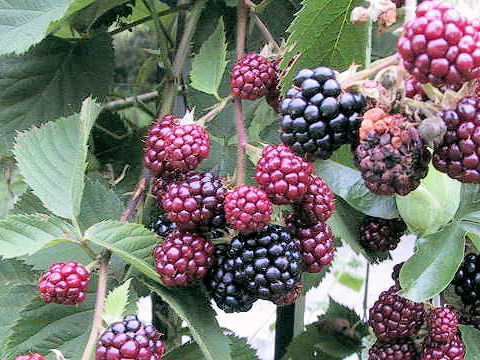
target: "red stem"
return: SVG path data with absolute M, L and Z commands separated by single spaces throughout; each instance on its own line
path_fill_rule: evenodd
M 235 100 L 235 119 L 237 138 L 237 147 L 236 170 L 236 181 L 237 185 L 241 185 L 245 183 L 245 163 L 246 161 L 245 150 L 247 143 L 247 138 L 241 99 L 237 97 Z M 244 56 L 245 48 L 246 22 L 247 24 L 248 9 L 243 0 L 238 0 L 237 7 L 237 31 L 236 50 L 237 60 L 240 60 Z

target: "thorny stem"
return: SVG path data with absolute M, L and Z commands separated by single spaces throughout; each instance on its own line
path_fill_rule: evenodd
M 241 185 L 245 183 L 245 174 L 246 172 L 245 167 L 247 138 L 241 99 L 237 97 L 235 99 L 235 119 L 237 138 L 236 176 L 236 184 Z M 244 55 L 245 47 L 246 28 L 248 9 L 243 0 L 238 0 L 237 7 L 237 34 L 236 47 L 237 61 L 241 59 Z
M 159 92 L 157 91 L 147 93 L 136 96 L 128 97 L 121 100 L 117 100 L 109 102 L 102 107 L 102 110 L 106 110 L 116 112 L 114 111 L 119 111 L 136 105 L 139 103 L 147 103 L 156 100 L 159 96 Z
M 266 26 L 257 14 L 253 12 L 250 12 L 250 16 L 252 17 L 260 31 L 264 37 L 267 42 L 273 44 L 273 45 L 277 51 L 281 51 L 279 46 L 270 32 Z
M 357 72 L 352 75 L 350 75 L 348 70 L 337 77 L 343 89 L 347 89 L 355 84 L 356 82 L 367 79 L 376 74 L 380 71 L 391 66 L 399 64 L 400 58 L 398 52 L 388 57 L 377 61 L 373 63 L 365 69 L 361 71 Z
M 102 322 L 102 316 L 107 290 L 108 269 L 111 253 L 108 249 L 103 249 L 100 255 L 100 263 L 98 273 L 98 287 L 96 295 L 96 300 L 91 332 L 81 360 L 90 360 L 91 355 L 95 346 L 97 339 L 100 334 Z M 131 221 L 135 213 L 136 208 L 148 189 L 151 177 L 151 173 L 148 169 L 144 169 L 135 190 L 122 215 L 120 221 L 128 222 Z

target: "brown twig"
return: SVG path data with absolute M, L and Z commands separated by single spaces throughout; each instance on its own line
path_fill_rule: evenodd
M 235 100 L 235 119 L 237 138 L 236 176 L 236 181 L 237 185 L 245 184 L 245 170 L 246 152 L 245 150 L 247 142 L 247 138 L 241 99 L 237 97 Z M 237 31 L 236 48 L 237 60 L 240 60 L 244 56 L 245 46 L 246 28 L 248 9 L 243 0 L 238 0 L 237 9 Z
M 145 194 L 148 189 L 152 175 L 150 170 L 146 169 L 143 169 L 140 179 L 136 186 L 136 188 L 123 213 L 120 221 L 128 222 L 132 220 L 135 214 L 135 210 Z

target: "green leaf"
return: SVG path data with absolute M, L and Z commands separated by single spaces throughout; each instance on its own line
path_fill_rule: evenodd
M 441 173 L 431 165 L 427 177 L 423 179 L 420 186 L 414 191 L 404 196 L 396 196 L 396 204 L 402 218 L 408 226 L 410 230 L 420 236 L 427 235 L 438 231 L 442 226 L 451 221 L 457 211 L 460 203 L 461 183 L 451 178 L 447 174 Z M 428 213 L 424 210 L 428 208 Z
M 83 247 L 71 242 L 64 242 L 51 247 L 43 248 L 31 256 L 25 256 L 21 257 L 21 260 L 30 265 L 32 265 L 34 270 L 46 270 L 52 263 L 73 261 L 84 264 L 87 264 L 93 260 L 85 253 Z
M 123 259 L 149 278 L 155 281 L 159 281 L 159 277 L 155 270 L 149 263 L 153 248 L 159 241 L 159 237 L 147 229 L 143 225 L 116 221 L 106 221 L 97 224 L 88 229 L 85 233 L 85 238 L 89 241 L 105 248 Z
M 74 230 L 69 224 L 60 219 L 51 217 L 44 215 L 32 215 L 28 216 L 20 215 L 14 215 L 0 221 L 0 257 L 9 258 L 25 255 L 32 255 L 41 249 L 53 244 L 56 240 L 61 239 L 68 241 L 65 237 L 73 236 Z
M 460 205 L 456 215 L 457 218 L 463 218 L 473 212 L 477 212 L 480 207 L 480 185 L 474 184 L 462 184 Z
M 340 198 L 336 198 L 336 210 L 332 216 L 328 221 L 336 238 L 340 238 L 343 243 L 347 243 L 355 253 L 363 255 L 372 264 L 388 257 L 388 253 L 379 253 L 373 254 L 365 250 L 360 244 L 358 235 L 360 226 L 364 217 L 364 215 L 354 209 L 348 204 Z
M 293 46 L 293 50 L 287 53 L 283 60 L 282 67 L 286 66 L 295 54 L 299 53 L 303 54 L 292 67 L 288 74 L 282 78 L 281 84 L 284 89 L 288 89 L 296 72 L 303 68 L 314 68 L 320 66 L 329 66 L 341 71 L 349 67 L 352 63 L 363 64 L 365 60 L 368 30 L 366 25 L 355 25 L 350 23 L 350 14 L 353 8 L 364 4 L 359 0 L 304 0 L 302 9 L 296 15 L 295 19 L 287 30 L 290 34 L 287 41 L 287 48 Z
M 101 221 L 119 219 L 123 213 L 124 205 L 113 190 L 108 188 L 97 180 L 93 180 L 87 177 L 86 180 L 84 194 L 81 206 L 80 216 L 79 216 L 82 227 L 85 229 Z
M 1 33 L 0 42 L 0 55 L 11 53 L 21 53 L 26 51 L 33 45 L 39 42 L 48 34 L 47 30 L 51 22 L 62 17 L 66 11 L 71 0 L 41 0 L 33 2 L 28 0 L 18 0 L 14 1 L 0 0 L 0 29 Z
M 88 99 L 84 101 L 80 115 L 73 115 L 48 124 L 41 128 L 34 128 L 17 136 L 14 151 L 15 157 L 21 172 L 26 182 L 49 210 L 60 216 L 71 219 L 79 215 L 84 186 L 84 173 L 86 168 L 87 150 L 87 143 L 91 129 L 101 109 L 93 100 Z
M 31 191 L 28 191 L 21 196 L 18 202 L 16 202 L 12 211 L 13 214 L 22 215 L 39 214 L 43 214 L 53 216 L 53 215 L 49 210 L 45 208 L 40 199 Z
M 334 193 L 344 199 L 351 206 L 363 213 L 372 216 L 390 219 L 399 217 L 394 196 L 382 196 L 371 193 L 366 187 L 359 171 L 332 161 L 329 160 L 325 161 L 318 161 L 316 164 L 316 174 L 324 179 Z
M 262 132 L 266 129 L 272 124 L 276 125 L 277 121 L 278 119 L 278 115 L 267 103 L 262 101 L 258 105 L 254 111 L 253 118 L 248 129 L 248 138 L 250 144 L 257 143 L 263 143 L 261 142 L 272 143 L 266 139 L 262 139 Z M 278 133 L 278 127 L 276 126 L 275 129 L 275 136 L 278 142 L 279 138 Z
M 453 222 L 441 231 L 427 236 L 418 240 L 416 253 L 403 265 L 400 274 L 400 283 L 402 288 L 401 295 L 413 301 L 425 301 L 432 298 L 441 292 L 450 284 L 464 257 L 465 232 L 457 222 Z
M 111 324 L 118 321 L 121 321 L 126 311 L 127 306 L 129 302 L 129 294 L 131 282 L 132 279 L 129 279 L 123 284 L 117 287 L 109 293 L 105 301 L 104 310 L 102 317 L 107 324 Z
M 325 267 L 320 273 L 312 273 L 304 272 L 302 275 L 303 293 L 305 294 L 310 290 L 319 286 L 326 275 L 330 272 L 331 268 L 330 264 L 329 266 Z
M 38 296 L 36 286 L 28 285 L 21 285 L 17 286 L 7 285 L 8 286 L 2 285 L 0 288 L 0 319 L 3 319 L 0 323 L 0 359 L 6 359 L 5 349 L 5 345 L 9 336 L 12 334 L 12 328 L 17 320 L 20 318 L 20 312 L 24 306 L 26 306 L 34 297 Z
M 466 346 L 466 355 L 464 360 L 480 360 L 480 331 L 472 326 L 460 325 L 459 328 L 461 332 L 462 339 Z
M 33 271 L 31 267 L 21 261 L 12 259 L 0 259 L 0 286 L 24 285 L 35 284 L 39 278 L 39 274 Z
M 228 335 L 228 340 L 230 344 L 231 352 L 231 356 L 232 360 L 258 360 L 256 352 L 247 342 L 245 338 L 240 338 L 232 335 Z M 201 350 L 199 346 L 195 342 L 191 342 L 180 346 L 170 351 L 165 355 L 164 360 L 198 360 L 203 358 Z
M 167 288 L 157 283 L 153 283 L 147 280 L 141 281 L 152 291 L 156 292 L 175 312 L 189 327 L 196 342 L 200 347 L 205 359 L 210 360 L 232 360 L 230 353 L 230 348 L 227 339 L 223 334 L 215 317 L 215 314 L 210 304 L 210 299 L 203 288 L 194 287 L 187 289 Z
M 192 64 L 192 68 L 190 72 L 191 86 L 196 89 L 218 97 L 218 91 L 227 63 L 226 59 L 227 51 L 226 53 L 227 47 L 225 36 L 224 24 L 223 19 L 220 19 L 217 27 L 214 33 L 210 36 L 208 40 L 204 42 L 199 52 L 194 58 Z
M 20 318 L 12 329 L 12 333 L 7 342 L 6 353 L 12 358 L 17 354 L 33 352 L 37 352 L 43 354 L 49 354 L 51 349 L 57 349 L 61 351 L 67 359 L 78 359 L 79 354 L 86 344 L 91 328 L 94 309 L 96 288 L 96 283 L 92 281 L 84 302 L 75 306 L 69 306 L 53 304 L 45 304 L 41 298 L 37 297 L 25 308 L 22 310 Z M 52 354 L 46 359 L 53 359 Z
M 346 287 L 347 287 L 352 290 L 358 292 L 363 288 L 364 280 L 363 278 L 359 277 L 344 271 L 336 275 L 339 283 Z
M 27 129 L 33 125 L 39 125 L 63 116 L 67 116 L 79 111 L 83 100 L 88 96 L 101 97 L 108 93 L 113 82 L 114 62 L 114 55 L 111 37 L 106 34 L 100 34 L 92 39 L 78 40 L 73 42 L 51 37 L 46 39 L 22 56 L 6 56 L 0 57 L 0 157 L 9 152 L 16 132 Z
M 21 195 L 27 191 L 27 187 L 22 178 L 18 169 L 13 162 L 9 160 L 3 161 L 0 160 L 0 218 L 3 218 L 10 214 L 13 208 L 15 203 Z

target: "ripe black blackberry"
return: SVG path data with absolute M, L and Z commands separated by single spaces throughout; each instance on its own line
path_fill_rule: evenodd
M 304 69 L 299 71 L 293 81 L 294 87 L 287 91 L 280 108 L 281 116 L 281 139 L 284 144 L 290 147 L 293 152 L 301 156 L 308 156 L 321 159 L 328 159 L 334 151 L 344 144 L 357 142 L 359 124 L 361 123 L 359 117 L 366 104 L 365 98 L 361 94 L 344 93 L 336 79 L 335 71 L 327 67 L 320 67 L 316 69 Z
M 457 105 L 456 109 L 444 111 L 442 117 L 447 127 L 447 131 L 444 136 L 440 144 L 435 146 L 433 158 L 433 164 L 439 171 L 447 173 L 451 177 L 462 182 L 469 183 L 480 183 L 480 98 L 470 97 L 464 97 Z
M 373 108 L 364 113 L 359 135 L 360 142 L 355 151 L 354 163 L 360 171 L 367 187 L 371 192 L 381 195 L 391 195 L 396 194 L 405 195 L 416 189 L 420 185 L 420 181 L 427 175 L 428 167 L 431 157 L 430 152 L 421 138 L 418 130 L 414 123 L 400 114 L 390 115 L 379 108 Z
M 457 295 L 461 297 L 462 302 L 466 305 L 474 305 L 480 298 L 480 258 L 477 254 L 469 253 L 465 258 L 463 264 L 457 272 L 452 282 L 455 286 L 455 291 Z
M 236 281 L 245 286 L 248 291 L 259 298 L 275 302 L 289 293 L 296 285 L 300 281 L 302 262 L 301 250 L 292 236 L 285 228 L 277 225 L 268 225 L 265 229 L 260 232 L 247 235 L 240 234 L 232 240 L 231 245 L 230 253 L 234 260 L 235 272 Z
M 412 340 L 408 338 L 404 338 L 402 339 L 398 339 L 388 343 L 384 343 L 377 341 L 369 350 L 369 360 L 414 360 L 418 359 L 418 353 Z
M 378 340 L 382 342 L 388 342 L 396 339 L 408 337 L 415 335 L 419 330 L 423 322 L 424 316 L 424 307 L 423 303 L 416 303 L 404 298 L 396 293 L 401 289 L 395 285 L 389 289 L 381 293 L 378 300 L 374 304 L 369 313 L 369 324 L 372 328 Z
M 177 229 L 176 228 L 176 224 L 170 221 L 167 216 L 163 215 L 160 215 L 151 225 L 151 231 L 164 238 L 171 234 L 173 230 Z
M 376 252 L 384 252 L 395 249 L 398 245 L 400 239 L 404 234 L 407 228 L 406 224 L 404 223 L 402 219 L 385 219 L 368 216 L 366 216 L 363 221 L 360 227 L 360 242 L 367 251 Z
M 95 360 L 125 359 L 150 360 L 161 360 L 166 350 L 164 342 L 160 340 L 162 335 L 151 325 L 147 325 L 138 320 L 137 316 L 133 315 L 126 315 L 122 321 L 113 324 L 103 332 L 99 340 L 96 351 Z
M 207 290 L 219 308 L 228 313 L 239 312 L 245 312 L 251 309 L 252 305 L 258 299 L 246 291 L 240 284 L 236 282 L 235 272 L 234 259 L 229 256 L 229 245 L 217 245 L 215 248 L 215 263 L 208 273 L 204 281 Z

